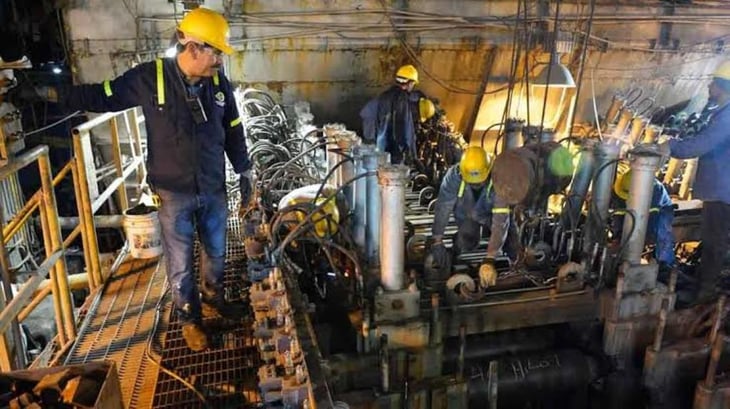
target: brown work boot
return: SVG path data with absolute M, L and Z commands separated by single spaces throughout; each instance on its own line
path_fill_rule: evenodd
M 195 352 L 199 352 L 204 350 L 208 348 L 208 341 L 207 336 L 200 326 L 195 323 L 188 323 L 183 325 L 182 330 L 183 339 L 184 338 L 189 349 Z
M 213 302 L 201 301 L 202 315 L 204 319 L 217 319 L 226 318 L 224 319 L 239 321 L 249 312 L 249 307 L 245 303 L 239 302 Z

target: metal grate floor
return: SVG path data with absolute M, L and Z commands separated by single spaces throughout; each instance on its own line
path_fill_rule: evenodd
M 173 371 L 195 387 L 205 398 L 205 402 L 194 392 L 178 380 L 163 372 L 159 374 L 155 391 L 153 408 L 201 408 L 205 407 L 226 408 L 246 408 L 256 406 L 260 400 L 257 388 L 256 372 L 260 363 L 257 350 L 251 332 L 251 323 L 244 317 L 234 325 L 226 328 L 217 327 L 215 322 L 204 322 L 210 339 L 211 347 L 206 351 L 195 353 L 188 349 L 182 337 L 181 326 L 174 314 L 169 314 L 170 323 L 162 351 L 161 365 Z M 225 282 L 229 300 L 239 298 L 245 288 L 243 277 L 245 271 L 244 250 L 239 240 L 239 226 L 237 216 L 234 209 L 228 223 L 228 232 Z M 196 245 L 196 261 L 198 252 Z
M 165 284 L 165 272 L 158 259 L 146 260 L 137 260 L 129 258 L 124 262 L 109 280 L 106 288 L 89 310 L 78 337 L 65 362 L 67 364 L 81 364 L 98 360 L 111 360 L 116 362 L 122 391 L 122 399 L 126 407 L 132 408 L 145 407 L 144 401 L 151 403 L 151 395 L 144 393 L 145 389 L 153 389 L 157 375 L 157 368 L 150 364 L 145 357 L 145 351 L 155 323 L 156 309 L 163 295 Z

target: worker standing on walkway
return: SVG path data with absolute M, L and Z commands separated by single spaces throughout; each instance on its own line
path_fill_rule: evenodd
M 659 180 L 655 179 L 652 190 L 652 198 L 650 208 L 650 214 L 647 226 L 645 243 L 650 244 L 655 244 L 654 256 L 659 266 L 660 274 L 668 278 L 669 272 L 675 263 L 674 238 L 672 227 L 674 215 L 674 206 L 667 190 Z M 629 197 L 632 173 L 631 169 L 624 169 L 616 178 L 613 188 L 614 193 L 611 206 L 614 210 L 613 215 L 612 230 L 614 237 L 620 240 L 622 235 L 624 216 L 626 212 L 626 201 Z
M 161 199 L 159 214 L 168 278 L 172 291 L 174 308 L 182 323 L 183 336 L 190 350 L 199 351 L 208 348 L 208 338 L 202 327 L 202 316 L 229 316 L 233 308 L 224 301 L 224 267 L 226 248 L 227 204 L 225 186 L 225 154 L 240 177 L 242 201 L 247 201 L 250 193 L 250 165 L 243 130 L 230 82 L 221 72 L 222 55 L 234 52 L 228 41 L 228 23 L 222 15 L 207 8 L 197 8 L 186 14 L 177 29 L 177 57 L 160 59 L 138 65 L 117 78 L 100 84 L 82 85 L 55 90 L 44 89 L 49 98 L 70 109 L 97 112 L 118 111 L 141 105 L 145 118 L 148 152 L 147 156 L 148 182 Z M 200 270 L 202 298 L 194 275 L 193 250 L 196 230 L 201 244 Z
M 496 257 L 507 239 L 510 223 L 510 207 L 498 197 L 492 188 L 490 175 L 492 160 L 481 147 L 469 147 L 464 151 L 460 163 L 451 167 L 447 172 L 442 182 L 435 205 L 435 213 L 432 234 L 431 254 L 435 263 L 441 266 L 450 264 L 447 259 L 449 256 L 443 245 L 443 237 L 450 216 L 453 212 L 458 229 L 453 246 L 454 256 L 477 247 L 481 237 L 480 231 L 483 226 L 491 226 L 486 256 L 479 270 L 480 284 L 484 287 L 492 286 L 496 283 L 497 273 L 494 265 Z
M 701 228 L 702 249 L 699 270 L 699 286 L 695 301 L 699 303 L 710 301 L 716 296 L 716 287 L 719 283 L 720 272 L 724 267 L 730 244 L 730 172 L 730 110 L 730 61 L 725 61 L 718 66 L 709 87 L 709 105 L 717 106 L 707 126 L 692 137 L 672 140 L 662 145 L 663 150 L 673 157 L 681 159 L 698 158 L 696 178 L 693 187 L 693 197 L 703 201 Z
M 394 84 L 387 90 L 367 103 L 360 112 L 363 123 L 363 138 L 366 143 L 375 143 L 380 151 L 390 153 L 391 163 L 396 164 L 404 163 L 409 164 L 416 161 L 416 120 L 424 122 L 435 114 L 435 106 L 423 93 L 413 89 L 418 83 L 418 72 L 413 65 L 404 65 L 397 70 Z

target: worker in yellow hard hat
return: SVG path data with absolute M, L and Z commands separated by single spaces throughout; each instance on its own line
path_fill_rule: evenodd
M 659 266 L 660 273 L 664 275 L 664 278 L 668 278 L 668 273 L 675 263 L 674 238 L 672 227 L 674 212 L 673 203 L 666 188 L 659 180 L 655 179 L 652 188 L 652 195 L 649 220 L 648 219 L 645 243 L 655 245 L 653 254 Z M 617 240 L 621 240 L 626 209 L 626 202 L 629 198 L 632 175 L 631 168 L 619 166 L 619 170 L 613 186 L 613 194 L 611 204 L 613 218 L 611 225 L 612 236 Z
M 416 160 L 416 127 L 418 121 L 424 122 L 435 115 L 436 109 L 433 103 L 421 92 L 413 89 L 419 83 L 419 75 L 417 69 L 412 65 L 403 65 L 396 72 L 393 85 L 387 90 L 367 103 L 360 112 L 363 123 L 363 138 L 366 143 L 375 143 L 380 151 L 390 153 L 391 164 L 411 162 Z
M 430 255 L 426 263 L 434 263 L 441 266 L 449 265 L 449 256 L 443 245 L 443 236 L 451 214 L 453 213 L 458 229 L 453 246 L 453 255 L 476 248 L 482 235 L 480 231 L 483 226 L 489 228 L 489 240 L 485 259 L 480 268 L 479 273 L 480 282 L 483 287 L 494 285 L 497 277 L 495 266 L 495 259 L 506 241 L 510 223 L 510 207 L 498 197 L 492 187 L 490 175 L 493 161 L 483 148 L 473 146 L 467 148 L 463 153 L 460 163 L 451 167 L 444 176 L 435 205 Z
M 250 192 L 250 165 L 241 121 L 233 93 L 233 86 L 222 72 L 223 56 L 234 52 L 229 42 L 229 25 L 220 13 L 201 7 L 188 12 L 177 27 L 176 43 L 177 55 L 172 58 L 161 58 L 137 65 L 118 78 L 97 84 L 88 84 L 49 90 L 48 97 L 68 109 L 97 112 L 115 112 L 141 105 L 144 114 L 148 147 L 147 164 L 149 184 L 162 201 L 158 213 L 174 309 L 182 326 L 182 334 L 190 350 L 200 351 L 208 348 L 208 338 L 202 326 L 202 317 L 228 317 L 244 310 L 224 299 L 224 266 L 226 251 L 227 206 L 225 176 L 225 159 L 226 155 L 240 177 L 240 190 L 245 202 Z M 200 289 L 194 275 L 193 250 L 196 230 L 201 244 Z
M 678 159 L 698 158 L 696 177 L 693 186 L 693 198 L 703 200 L 701 230 L 702 249 L 699 270 L 699 287 L 696 292 L 695 301 L 701 303 L 714 299 L 717 295 L 717 287 L 726 292 L 730 291 L 730 284 L 721 281 L 719 272 L 726 268 L 725 262 L 730 244 L 730 106 L 730 60 L 721 63 L 714 72 L 709 88 L 709 97 L 708 104 L 705 108 L 706 113 L 710 112 L 707 126 L 690 137 L 675 139 L 661 145 L 662 151 Z

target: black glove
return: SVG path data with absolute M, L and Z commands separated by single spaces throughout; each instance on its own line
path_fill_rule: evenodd
M 252 189 L 250 171 L 244 171 L 240 176 L 240 182 L 241 206 L 247 205 L 251 199 Z
M 450 256 L 448 252 L 441 241 L 437 241 L 432 244 L 430 249 L 430 253 L 433 259 L 433 263 L 442 268 L 445 267 L 450 266 Z

